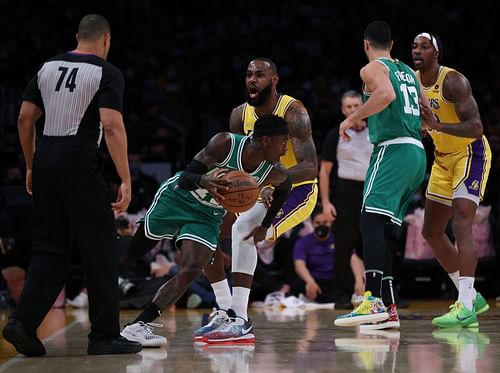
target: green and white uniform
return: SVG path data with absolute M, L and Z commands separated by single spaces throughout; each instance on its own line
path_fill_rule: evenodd
M 176 242 L 185 239 L 192 240 L 208 246 L 212 251 L 216 249 L 219 239 L 220 226 L 226 211 L 212 196 L 207 190 L 201 188 L 191 191 L 175 188 L 183 172 L 181 171 L 163 183 L 157 192 L 151 206 L 144 217 L 146 237 L 156 240 L 177 237 Z M 225 160 L 209 169 L 206 174 L 210 174 L 220 169 L 237 170 L 244 171 L 241 158 L 244 146 L 250 137 L 241 135 L 229 134 L 231 139 L 231 148 Z M 262 184 L 274 166 L 267 161 L 263 161 L 250 175 L 256 179 L 258 186 Z
M 369 137 L 374 146 L 365 180 L 364 190 L 363 207 L 367 212 L 381 214 L 390 217 L 391 222 L 400 225 L 408 207 L 409 202 L 425 177 L 426 159 L 424 148 L 421 142 L 421 118 L 419 106 L 420 90 L 418 80 L 413 70 L 401 61 L 384 58 L 374 60 L 382 64 L 388 69 L 390 80 L 396 95 L 395 100 L 386 108 L 380 112 L 368 118 Z M 370 92 L 363 92 L 365 101 L 370 97 Z

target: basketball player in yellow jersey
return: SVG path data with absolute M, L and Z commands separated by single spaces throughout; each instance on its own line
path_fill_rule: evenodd
M 289 128 L 290 136 L 285 155 L 281 157 L 280 161 L 291 177 L 293 185 L 287 199 L 273 221 L 266 238 L 271 241 L 276 239 L 282 234 L 305 220 L 309 217 L 316 203 L 318 191 L 316 178 L 318 171 L 316 148 L 312 137 L 311 123 L 307 111 L 301 102 L 291 97 L 277 92 L 278 76 L 277 68 L 274 62 L 266 58 L 256 58 L 249 63 L 246 74 L 246 91 L 247 101 L 233 110 L 230 117 L 230 129 L 232 133 L 251 135 L 255 121 L 264 114 L 274 114 L 284 118 Z M 252 229 L 253 222 L 264 216 L 267 210 L 266 203 L 257 203 L 252 209 L 239 215 L 232 227 L 232 270 L 233 290 L 231 295 L 225 276 L 214 275 L 211 267 L 205 269 L 215 294 L 220 309 L 209 325 L 195 331 L 195 337 L 211 343 L 254 340 L 251 328 L 243 329 L 235 326 L 248 322 L 247 310 L 250 291 L 257 262 L 257 253 L 254 241 L 245 238 Z M 263 190 L 263 199 L 266 200 L 266 194 L 271 198 L 272 189 Z M 230 322 L 220 322 L 226 317 Z
M 477 207 L 483 196 L 487 181 L 491 163 L 491 152 L 487 140 L 483 134 L 483 128 L 477 104 L 473 96 L 470 84 L 466 77 L 455 70 L 438 64 L 444 54 L 440 41 L 435 35 L 425 32 L 415 36 L 412 51 L 413 61 L 431 108 L 421 108 L 423 117 L 435 146 L 435 157 L 426 194 L 425 215 L 423 234 L 432 247 L 436 258 L 447 272 L 459 291 L 459 297 L 448 313 L 432 320 L 433 325 L 440 327 L 478 327 L 477 315 L 486 311 L 489 307 L 485 300 L 474 288 L 474 279 L 477 262 L 477 253 L 472 235 L 472 225 Z M 453 231 L 458 251 L 445 234 L 445 228 L 451 217 L 453 221 Z

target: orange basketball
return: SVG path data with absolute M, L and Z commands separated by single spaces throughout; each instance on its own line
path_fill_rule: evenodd
M 229 190 L 219 191 L 226 199 L 219 201 L 224 208 L 233 213 L 240 213 L 248 210 L 255 205 L 259 196 L 259 187 L 255 179 L 247 173 L 243 171 L 236 170 L 234 171 L 230 171 L 222 177 L 229 182 Z

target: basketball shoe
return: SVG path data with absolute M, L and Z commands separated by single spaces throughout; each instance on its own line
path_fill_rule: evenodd
M 389 316 L 387 320 L 372 324 L 360 324 L 360 331 L 366 330 L 370 330 L 391 329 L 400 329 L 400 323 L 397 310 L 397 306 L 395 304 L 391 304 L 387 309 L 387 312 Z
M 468 310 L 461 301 L 457 301 L 450 306 L 450 311 L 443 315 L 432 319 L 432 325 L 442 328 L 454 328 L 458 327 L 477 328 L 479 325 L 476 313 L 474 309 Z
M 389 318 L 389 316 L 381 299 L 373 296 L 370 291 L 366 291 L 364 295 L 364 299 L 362 303 L 350 313 L 342 315 L 336 318 L 335 323 L 336 326 L 356 326 L 361 324 L 381 322 Z
M 193 333 L 193 338 L 195 341 L 204 340 L 204 335 L 218 328 L 223 324 L 227 317 L 227 312 L 223 309 L 218 310 L 214 308 L 212 312 L 209 316 L 209 322 L 205 325 L 197 329 Z
M 227 316 L 223 323 L 216 329 L 208 333 L 204 334 L 203 341 L 209 343 L 249 343 L 255 341 L 255 337 L 253 333 L 253 325 L 250 319 L 247 321 L 235 314 L 234 310 L 230 309 L 227 312 Z
M 485 312 L 489 309 L 489 305 L 483 296 L 482 296 L 478 291 L 474 300 L 473 299 L 473 304 L 474 310 L 476 314 L 477 315 L 481 314 Z
M 159 347 L 163 346 L 167 344 L 167 340 L 165 337 L 153 334 L 153 327 L 163 327 L 163 324 L 151 323 L 145 323 L 140 321 L 138 322 L 127 326 L 121 331 L 121 336 L 131 341 L 135 341 L 140 343 L 144 347 Z

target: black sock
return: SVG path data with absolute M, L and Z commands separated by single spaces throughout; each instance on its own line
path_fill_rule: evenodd
M 382 279 L 382 299 L 385 305 L 388 306 L 392 304 L 396 304 L 394 295 L 393 286 L 393 277 L 391 276 L 384 276 Z
M 381 297 L 382 291 L 382 279 L 384 272 L 384 266 L 386 258 L 386 249 L 384 232 L 388 217 L 380 214 L 370 213 L 365 211 L 362 212 L 360 225 L 361 229 L 363 244 L 363 251 L 365 268 L 366 282 L 366 290 L 371 292 L 374 297 Z
M 365 272 L 366 280 L 365 290 L 371 292 L 373 296 L 380 298 L 382 293 L 382 277 L 383 275 L 381 271 L 370 270 L 366 270 Z
M 136 318 L 132 323 L 132 324 L 141 321 L 145 323 L 149 323 L 153 321 L 158 317 L 161 315 L 161 311 L 159 307 L 151 301 L 145 308 Z

